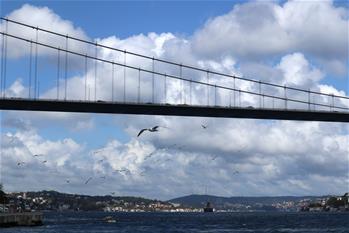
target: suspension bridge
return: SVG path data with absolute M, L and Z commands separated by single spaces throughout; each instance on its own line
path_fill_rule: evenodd
M 1 18 L 1 64 L 0 109 L 7 110 L 50 111 L 102 113 L 160 115 L 211 117 L 268 119 L 343 122 L 349 122 L 349 97 L 343 94 L 326 93 L 296 86 L 288 86 L 281 83 L 252 79 L 199 66 L 193 66 L 155 57 L 151 51 L 133 52 L 103 43 L 42 28 L 6 18 Z M 22 85 L 18 85 L 19 78 Z M 17 85 L 15 89 L 13 82 Z

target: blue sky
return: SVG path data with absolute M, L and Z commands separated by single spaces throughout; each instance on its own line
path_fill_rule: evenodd
M 230 11 L 235 4 L 239 3 L 239 1 L 190 1 L 186 2 L 182 1 L 91 1 L 30 1 L 30 4 L 40 7 L 48 7 L 64 19 L 72 21 L 76 26 L 82 28 L 90 38 L 101 38 L 113 35 L 122 38 L 126 38 L 130 36 L 152 32 L 160 33 L 169 32 L 185 36 L 190 36 L 210 18 Z M 73 132 L 65 129 L 56 131 L 51 129 L 44 128 L 40 129 L 41 133 L 50 139 L 56 139 L 64 135 L 69 134 L 76 140 L 82 142 L 87 142 L 89 147 L 100 146 L 100 141 L 104 142 L 109 139 L 116 137 L 124 142 L 130 138 L 122 132 L 106 126 L 89 132 Z M 3 1 L 2 6 L 1 15 L 3 16 L 29 2 L 26 1 Z M 96 116 L 97 121 L 105 121 L 107 117 Z M 98 135 L 99 141 L 93 139 L 92 135 Z M 45 85 L 41 82 L 41 86 Z
M 160 33 L 165 32 L 169 32 L 187 35 L 191 35 L 194 31 L 200 27 L 210 18 L 227 12 L 232 9 L 233 5 L 240 1 L 143 1 L 48 1 L 33 1 L 29 3 L 39 6 L 46 6 L 52 9 L 63 18 L 70 20 L 80 27 L 84 28 L 88 35 L 93 38 L 102 37 L 113 35 L 123 38 L 142 33 L 155 32 Z M 2 7 L 2 16 L 21 6 L 28 1 L 3 1 Z
M 153 32 L 159 33 L 168 32 L 185 37 L 191 37 L 193 33 L 203 27 L 208 20 L 217 16 L 225 14 L 232 10 L 235 4 L 241 4 L 247 1 L 29 1 L 29 3 L 39 7 L 47 6 L 64 19 L 71 21 L 74 25 L 83 29 L 90 38 L 102 38 L 114 35 L 122 39 L 135 35 Z M 335 86 L 340 89 L 344 86 L 348 86 L 347 80 L 341 75 L 339 76 L 333 73 L 327 73 L 328 79 L 321 80 L 323 83 L 330 84 Z M 19 8 L 28 1 L 2 1 L 0 14 L 4 16 L 14 10 Z M 347 8 L 349 7 L 348 1 L 334 1 L 334 5 Z M 287 1 L 279 1 L 279 4 L 283 4 Z M 308 59 L 313 59 L 310 55 Z M 276 60 L 281 59 L 278 56 Z M 317 62 L 312 60 L 315 64 Z
M 332 191 L 341 192 L 348 189 L 337 184 L 348 180 L 345 167 L 348 162 L 346 145 L 348 133 L 345 125 L 337 124 L 226 119 L 84 114 L 56 114 L 9 112 L 2 112 L 2 135 L 5 154 L 3 170 L 9 172 L 17 168 L 12 166 L 19 159 L 26 160 L 34 169 L 36 164 L 32 161 L 28 149 L 35 151 L 39 148 L 52 155 L 52 164 L 48 164 L 46 169 L 69 169 L 72 164 L 78 167 L 75 176 L 85 175 L 102 170 L 108 176 L 111 167 L 116 169 L 120 163 L 138 172 L 149 165 L 144 158 L 153 148 L 158 149 L 175 144 L 180 144 L 186 148 L 159 152 L 159 158 L 172 159 L 173 163 L 152 168 L 148 181 L 141 177 L 116 177 L 115 182 L 120 184 L 119 194 L 138 195 L 162 198 L 174 197 L 172 191 L 182 181 L 178 194 L 188 194 L 202 190 L 202 184 L 207 182 L 217 190 L 217 195 L 280 195 L 327 194 Z M 66 28 L 71 23 L 70 33 L 81 33 L 78 28 L 82 29 L 84 35 L 92 40 L 98 38 L 114 47 L 129 47 L 150 53 L 162 41 L 160 57 L 180 62 L 186 61 L 197 66 L 203 64 L 208 68 L 224 72 L 250 76 L 269 81 L 329 92 L 348 92 L 348 54 L 342 51 L 348 50 L 347 39 L 348 5 L 346 1 L 305 3 L 320 7 L 315 11 L 305 5 L 298 9 L 297 3 L 284 1 L 277 3 L 264 4 L 242 1 L 61 1 L 2 1 L 0 13 L 4 16 L 19 10 L 17 17 L 24 17 L 33 24 L 42 24 L 52 30 L 59 30 L 49 25 L 59 16 L 57 27 Z M 8 64 L 8 88 L 19 80 L 13 91 L 27 90 L 27 72 L 17 66 L 28 67 L 28 59 L 24 54 L 21 59 L 11 59 Z M 51 74 L 55 63 L 44 55 L 39 58 L 41 95 L 49 93 L 54 83 L 55 72 Z M 69 187 L 57 183 L 57 189 L 61 191 L 100 194 L 108 193 L 108 185 L 102 185 L 92 190 L 80 185 Z M 171 132 L 164 130 L 158 134 L 137 138 L 138 129 L 157 124 L 172 126 Z M 18 179 L 10 177 L 3 183 L 11 190 L 18 190 L 22 186 Z M 109 163 L 102 167 L 97 163 L 98 159 L 92 152 L 98 148 L 107 152 L 101 154 Z M 137 193 L 124 193 L 121 188 L 130 189 L 130 185 L 137 187 L 150 186 Z M 39 190 L 45 188 L 45 184 L 38 184 L 34 179 L 27 182 L 28 186 Z M 214 154 L 219 156 L 207 173 L 206 166 Z M 233 169 L 239 169 L 241 174 L 237 179 L 229 173 Z M 18 146 L 5 144 L 12 137 L 17 138 Z M 69 156 L 63 160 L 59 153 L 69 149 Z M 201 124 L 209 125 L 207 134 L 202 131 Z M 68 76 L 69 82 L 75 84 L 72 71 Z M 102 77 L 107 87 L 110 80 Z M 279 15 L 272 11 L 279 6 Z M 49 7 L 49 13 L 40 7 Z M 332 155 L 339 159 L 333 163 Z M 78 79 L 85 75 L 80 71 Z M 230 191 L 225 191 L 224 185 L 229 187 Z M 33 173 L 28 166 L 28 175 Z M 33 11 L 38 14 L 29 17 Z M 205 174 L 200 177 L 191 174 Z M 170 182 L 166 177 L 174 177 Z M 175 92 L 176 86 L 169 90 Z M 68 172 L 60 174 L 67 177 Z M 22 8 L 27 2 L 29 7 Z M 300 17 L 302 24 L 297 24 Z M 220 179 L 225 185 L 219 184 Z

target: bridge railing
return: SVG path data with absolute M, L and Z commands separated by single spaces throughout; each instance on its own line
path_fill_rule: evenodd
M 209 106 L 225 106 L 239 108 L 299 109 L 303 109 L 311 111 L 349 111 L 349 97 L 336 93 L 324 93 L 317 91 L 251 79 L 200 67 L 183 64 L 151 56 L 149 51 L 132 52 L 112 45 L 108 45 L 108 41 L 91 41 L 83 35 L 67 35 L 62 32 L 57 32 L 5 18 L 1 18 L 1 85 L 0 89 L 2 98 L 17 97 L 33 99 L 42 98 L 50 99 L 54 98 L 66 100 L 105 101 L 145 103 L 158 103 Z M 17 82 L 17 90 L 15 81 L 18 76 L 22 78 L 22 83 L 26 79 L 27 87 L 20 86 Z M 18 89 L 25 89 L 21 93 Z

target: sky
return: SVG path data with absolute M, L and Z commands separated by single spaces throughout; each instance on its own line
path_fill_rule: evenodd
M 110 194 L 140 196 L 165 200 L 189 194 L 207 194 L 225 196 L 260 196 L 341 194 L 349 191 L 349 133 L 347 124 L 313 122 L 154 116 L 1 111 L 1 150 L 0 181 L 8 192 L 16 191 L 55 190 L 62 192 L 105 195 Z M 348 96 L 348 4 L 343 1 L 118 1 L 1 1 L 0 14 L 4 17 L 117 48 L 230 74 L 337 95 Z M 15 98 L 28 96 L 29 88 L 28 78 L 29 46 L 12 40 L 8 41 L 6 94 Z M 85 73 L 81 60 L 71 56 L 67 76 L 67 96 L 71 99 L 84 99 L 83 81 L 87 80 L 89 88 L 94 90 L 95 63 L 88 60 Z M 55 85 L 57 54 L 46 49 L 38 48 L 38 75 L 40 83 L 39 98 L 55 98 L 57 90 Z M 111 67 L 105 64 L 98 64 L 98 99 L 110 101 Z M 181 103 L 181 83 L 170 81 L 167 99 L 170 103 Z M 142 101 L 147 102 L 151 99 L 150 78 L 142 74 Z M 116 67 L 115 99 L 122 99 L 122 87 L 120 79 L 123 73 L 122 68 Z M 192 100 L 197 104 L 207 99 L 206 89 L 194 87 Z M 100 58 L 122 61 L 123 56 L 99 48 L 97 52 Z M 8 24 L 9 31 L 35 40 L 35 33 Z M 63 47 L 66 42 L 40 33 L 39 41 Z M 93 53 L 93 49 L 70 41 L 69 48 L 82 53 Z M 164 101 L 161 76 L 155 83 L 157 103 Z M 128 56 L 127 63 L 151 69 L 151 63 Z M 138 130 L 161 125 L 158 133 L 146 133 L 137 138 Z M 136 72 L 127 71 L 127 82 L 129 87 L 133 87 L 138 77 Z M 258 106 L 258 99 L 242 96 L 242 103 L 246 106 Z M 231 80 L 211 76 L 211 82 L 224 85 L 231 85 Z M 183 75 L 200 80 L 207 80 L 202 75 L 183 70 Z M 136 89 L 129 88 L 126 97 L 129 101 L 135 101 L 137 94 Z M 175 74 L 179 71 L 172 67 L 158 65 L 157 69 Z M 227 93 L 218 92 L 218 104 L 226 105 Z M 240 89 L 255 90 L 255 86 L 244 83 L 237 83 Z M 63 72 L 64 55 L 61 54 L 61 68 Z M 59 80 L 62 87 L 64 77 L 62 71 Z M 64 94 L 61 87 L 59 94 L 62 99 Z M 93 178 L 88 184 L 84 184 L 89 177 Z M 4 31 L 5 25 L 2 21 L 0 28 Z M 323 103 L 328 103 L 329 99 L 320 99 Z M 299 98 L 295 92 L 288 95 Z

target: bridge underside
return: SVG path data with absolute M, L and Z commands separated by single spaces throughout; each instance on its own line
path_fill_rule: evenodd
M 155 104 L 116 103 L 106 102 L 102 101 L 96 102 L 78 101 L 36 100 L 30 100 L 22 99 L 6 98 L 4 99 L 0 99 L 0 110 L 7 110 L 41 111 L 66 112 L 95 113 L 122 114 L 156 115 L 203 117 L 239 118 L 263 119 L 284 120 L 316 121 L 337 122 L 349 122 L 349 113 L 338 112 L 318 111 L 270 109 L 239 108 L 195 106 L 181 105 Z

